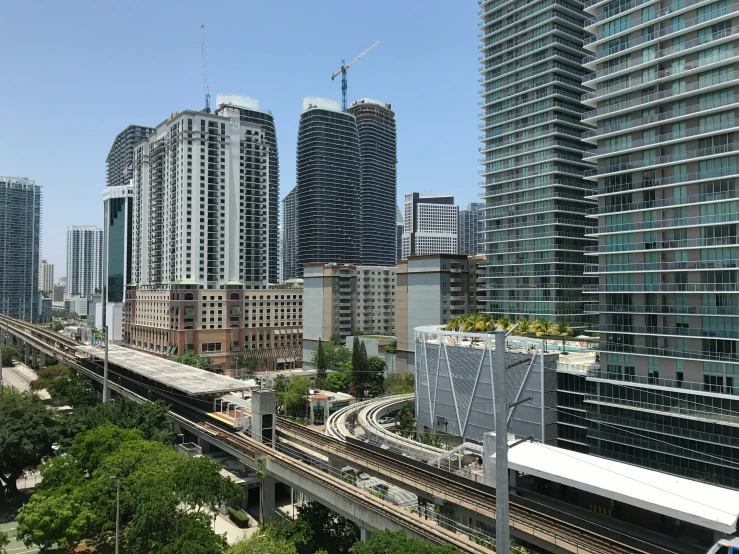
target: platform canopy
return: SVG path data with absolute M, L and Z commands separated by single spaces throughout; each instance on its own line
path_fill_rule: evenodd
M 522 443 L 509 450 L 509 468 L 554 482 L 562 484 L 685 522 L 728 534 L 735 534 L 739 515 L 739 491 L 707 484 L 636 466 L 538 443 Z
M 248 383 L 142 352 L 116 345 L 109 345 L 109 363 L 114 364 L 148 379 L 158 382 L 165 386 L 193 396 L 232 393 L 253 389 Z M 104 356 L 104 350 L 97 346 L 79 346 L 77 350 L 91 355 L 102 360 Z

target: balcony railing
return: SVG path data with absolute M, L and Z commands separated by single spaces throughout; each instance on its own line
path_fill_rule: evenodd
M 602 313 L 618 313 L 641 314 L 673 314 L 696 315 L 729 315 L 727 316 L 739 315 L 739 305 L 731 306 L 691 306 L 669 305 L 646 305 L 598 304 L 595 311 Z

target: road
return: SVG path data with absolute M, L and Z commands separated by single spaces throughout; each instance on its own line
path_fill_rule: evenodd
M 7 366 L 2 368 L 3 380 L 4 386 L 12 386 L 23 392 L 29 390 L 31 381 L 36 380 L 36 375 L 32 370 L 21 364 L 17 364 L 11 367 Z

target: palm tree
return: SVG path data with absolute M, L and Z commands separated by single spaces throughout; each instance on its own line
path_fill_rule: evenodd
M 544 337 L 552 333 L 554 328 L 552 324 L 549 320 L 539 317 L 541 318 L 537 318 L 533 325 L 533 328 L 536 332 L 537 336 Z M 544 342 L 544 351 L 547 352 L 547 341 L 545 337 Z
M 452 331 L 457 329 L 462 326 L 467 316 L 461 315 L 460 316 L 456 316 L 449 321 L 444 329 Z
M 510 319 L 506 317 L 501 317 L 501 318 L 497 320 L 496 325 L 501 327 L 505 330 L 508 330 L 512 325 L 512 323 Z
M 561 320 L 555 323 L 554 332 L 558 335 L 562 336 L 562 351 L 565 355 L 567 353 L 565 349 L 565 337 L 571 336 L 573 334 L 573 330 L 569 327 L 568 322 Z
M 523 336 L 527 336 L 531 330 L 531 322 L 525 318 L 521 318 L 518 322 L 518 326 L 516 330 L 516 334 Z

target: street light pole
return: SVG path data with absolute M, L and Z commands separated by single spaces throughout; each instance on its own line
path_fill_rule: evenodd
M 507 418 L 508 408 L 506 394 L 506 367 L 505 344 L 506 331 L 499 325 L 495 332 L 495 359 L 493 374 L 494 403 L 495 419 L 495 450 L 496 454 L 495 469 L 495 475 L 496 509 L 495 513 L 496 525 L 496 554 L 510 554 L 509 503 L 508 456 L 507 429 Z
M 120 513 L 120 478 L 113 476 L 109 479 L 116 479 L 117 483 L 116 490 L 116 511 L 115 534 L 115 554 L 119 554 L 119 535 Z

